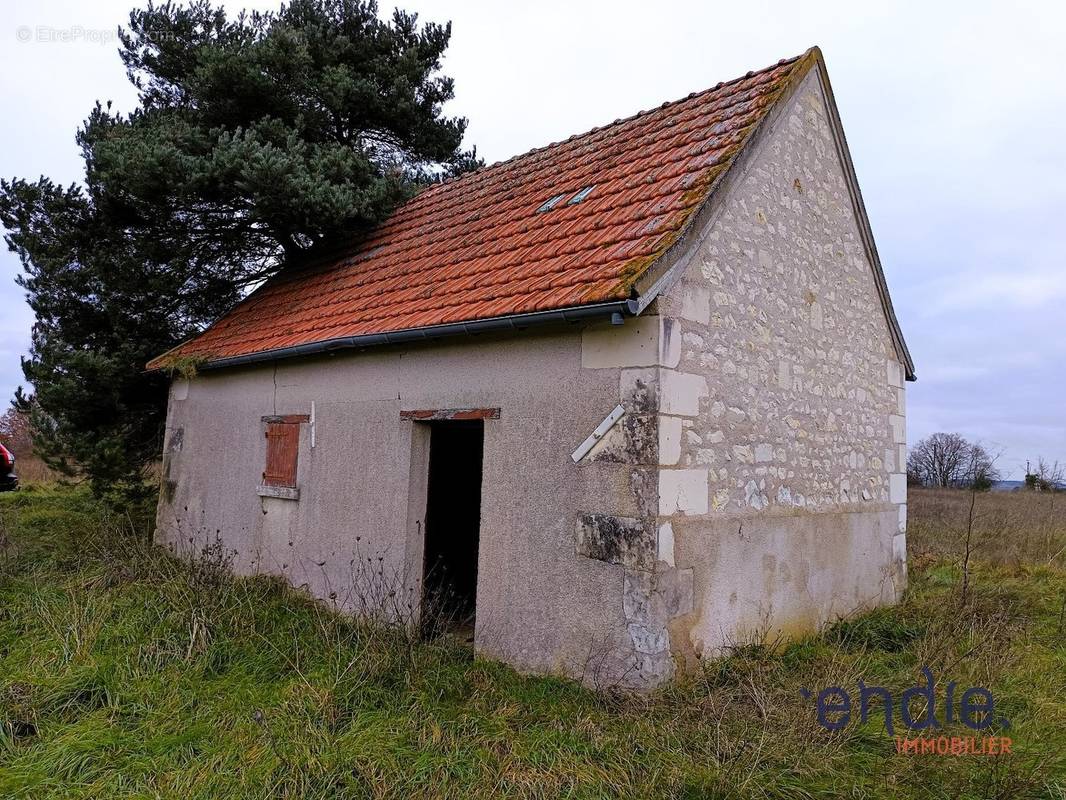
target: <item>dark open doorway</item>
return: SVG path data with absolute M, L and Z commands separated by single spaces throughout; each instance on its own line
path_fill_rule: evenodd
M 431 427 L 425 535 L 422 614 L 424 635 L 432 637 L 444 632 L 452 632 L 472 641 L 475 621 L 479 530 L 480 524 L 484 424 L 481 420 L 432 422 Z

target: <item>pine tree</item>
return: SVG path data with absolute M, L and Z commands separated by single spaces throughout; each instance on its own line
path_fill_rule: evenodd
M 144 372 L 144 363 L 200 330 L 264 278 L 337 241 L 362 236 L 426 182 L 479 165 L 476 154 L 460 150 L 466 120 L 442 115 L 442 105 L 453 96 L 453 81 L 442 74 L 440 61 L 450 39 L 450 25 L 419 24 L 416 15 L 397 10 L 388 21 L 379 18 L 376 3 L 350 0 L 295 0 L 275 13 L 242 13 L 233 18 L 204 0 L 185 6 L 168 3 L 131 12 L 128 28 L 120 30 L 120 55 L 139 94 L 138 107 L 126 115 L 98 103 L 77 133 L 85 165 L 85 185 L 59 186 L 47 179 L 0 181 L 0 217 L 9 247 L 20 256 L 25 273 L 19 280 L 37 317 L 23 373 L 36 389 L 33 419 L 37 444 L 50 465 L 89 475 L 98 490 L 118 483 L 135 487 L 158 455 L 165 410 L 166 376 Z

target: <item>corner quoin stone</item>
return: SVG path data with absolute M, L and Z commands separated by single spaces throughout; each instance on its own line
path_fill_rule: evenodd
M 890 502 L 894 504 L 905 504 L 907 499 L 906 475 L 902 473 L 895 473 L 889 476 L 890 486 Z
M 610 563 L 619 564 L 635 569 L 652 569 L 656 559 L 656 532 L 640 519 L 592 513 L 579 516 L 576 528 L 576 552 L 580 555 Z
M 709 394 L 707 379 L 704 375 L 687 373 L 664 369 L 661 373 L 660 400 L 661 412 L 668 415 L 689 416 L 697 416 L 700 411 L 700 400 Z
M 677 417 L 661 416 L 659 420 L 658 433 L 658 449 L 659 463 L 663 465 L 677 465 L 681 456 L 682 419 Z
M 647 366 L 655 366 L 659 364 L 661 322 L 658 316 L 650 315 L 627 319 L 623 325 L 599 324 L 590 326 L 582 332 L 581 347 L 581 367 L 590 369 Z
M 708 498 L 709 486 L 708 469 L 662 469 L 659 475 L 659 514 L 664 517 L 679 513 L 686 515 L 699 515 L 708 513 Z

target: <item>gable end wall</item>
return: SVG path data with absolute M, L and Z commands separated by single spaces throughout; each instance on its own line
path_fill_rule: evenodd
M 905 581 L 905 439 L 903 375 L 841 163 L 818 70 L 811 70 L 738 165 L 716 207 L 675 270 L 676 278 L 653 307 L 681 339 L 677 368 L 661 370 L 661 426 L 677 444 L 660 463 L 660 528 L 669 528 L 677 567 L 694 570 L 694 613 L 671 624 L 674 654 L 714 654 L 735 641 L 763 635 L 809 631 L 837 616 L 895 600 Z

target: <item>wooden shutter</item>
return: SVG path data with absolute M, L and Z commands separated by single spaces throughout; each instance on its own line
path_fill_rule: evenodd
M 266 437 L 267 441 L 266 468 L 263 474 L 263 485 L 294 488 L 296 484 L 299 432 L 300 428 L 298 423 L 288 422 L 272 422 L 267 424 Z

